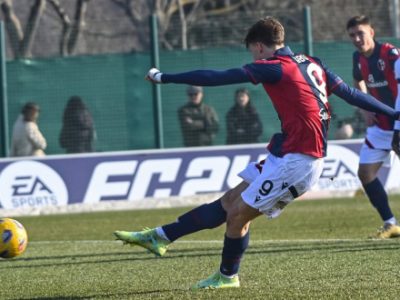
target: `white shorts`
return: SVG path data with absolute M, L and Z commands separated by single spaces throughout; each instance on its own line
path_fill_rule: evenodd
M 257 209 L 269 218 L 274 218 L 280 215 L 284 207 L 290 203 L 296 198 L 308 191 L 318 180 L 323 170 L 323 160 L 306 155 L 294 153 L 290 153 L 281 158 L 270 154 L 268 155 L 260 173 L 260 164 L 253 162 L 248 165 L 243 171 L 238 174 L 245 181 L 250 184 L 248 188 L 242 192 L 242 199 L 250 206 Z
M 391 144 L 393 136 L 393 131 L 383 130 L 380 128 L 376 126 L 372 126 L 367 128 L 366 134 L 366 138 L 373 148 L 378 149 L 382 149 L 389 150 L 392 148 Z
M 359 161 L 360 164 L 371 164 L 376 163 L 383 162 L 385 166 L 390 166 L 393 158 L 390 150 L 378 149 L 371 148 L 365 143 L 364 143 L 361 148 L 359 155 L 360 158 Z
M 369 164 L 383 162 L 385 166 L 390 166 L 393 158 L 391 154 L 391 144 L 393 136 L 393 131 L 383 130 L 376 126 L 372 126 L 367 128 L 366 135 L 366 140 L 362 146 L 359 154 L 360 158 L 359 163 L 362 164 Z

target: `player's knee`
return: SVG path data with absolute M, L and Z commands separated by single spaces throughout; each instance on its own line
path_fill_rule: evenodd
M 227 212 L 227 221 L 226 221 L 228 229 L 229 228 L 234 228 L 241 229 L 248 221 L 245 217 L 245 215 L 243 214 L 238 206 L 232 206 Z
M 229 237 L 234 238 L 236 238 L 244 236 L 248 231 L 250 222 L 246 220 L 243 216 L 238 213 L 228 215 L 227 221 L 226 224 L 226 233 Z
M 221 201 L 223 208 L 227 211 L 232 207 L 238 204 L 238 202 L 241 198 L 240 197 L 241 193 L 248 187 L 248 183 L 243 182 L 242 183 L 235 187 L 235 188 L 228 191 L 222 196 Z
M 366 168 L 359 168 L 358 171 L 358 176 L 362 184 L 367 184 L 371 182 L 375 179 L 376 175 L 377 174 L 375 174 Z

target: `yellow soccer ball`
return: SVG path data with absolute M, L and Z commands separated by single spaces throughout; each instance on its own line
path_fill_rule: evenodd
M 0 218 L 0 258 L 12 258 L 21 255 L 25 250 L 27 246 L 28 242 L 28 238 L 27 233 L 23 225 L 17 221 L 13 219 L 9 218 Z

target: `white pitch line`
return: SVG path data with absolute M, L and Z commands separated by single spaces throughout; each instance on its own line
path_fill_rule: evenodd
M 325 242 L 329 243 L 340 242 L 374 242 L 378 241 L 382 242 L 387 240 L 383 240 L 360 238 L 353 239 L 298 239 L 290 240 L 286 239 L 278 240 L 259 240 L 251 241 L 250 244 L 276 244 L 299 243 L 321 243 Z M 83 243 L 81 244 L 111 243 L 121 243 L 121 241 L 113 240 L 76 240 L 72 241 L 31 241 L 30 244 L 60 244 L 67 243 L 76 244 Z M 181 244 L 222 244 L 224 240 L 185 240 L 181 241 L 177 241 L 173 243 Z

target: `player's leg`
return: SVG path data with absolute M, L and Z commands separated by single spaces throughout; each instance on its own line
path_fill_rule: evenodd
M 192 286 L 192 290 L 201 289 L 232 288 L 240 287 L 239 275 L 238 276 L 241 259 L 249 244 L 249 231 L 250 221 L 252 220 L 261 214 L 259 210 L 251 207 L 244 202 L 240 196 L 226 206 L 227 210 L 226 230 L 220 266 L 219 270 L 207 278 L 198 282 Z
M 390 152 L 385 150 L 373 149 L 364 144 L 362 147 L 360 154 L 360 162 L 358 172 L 358 176 L 362 184 L 366 194 L 372 205 L 375 207 L 384 223 L 383 227 L 379 229 L 375 237 L 380 238 L 388 238 L 400 236 L 400 229 L 390 207 L 387 194 L 382 184 L 377 176 L 377 174 L 384 161 L 388 159 Z
M 285 206 L 304 193 L 317 181 L 322 171 L 322 160 L 313 158 L 299 154 L 290 154 L 281 159 L 270 155 L 263 168 L 262 172 L 236 200 L 224 206 L 227 212 L 226 231 L 220 269 L 209 277 L 195 284 L 191 289 L 205 289 L 239 287 L 239 279 L 238 275 L 241 259 L 248 246 L 249 240 L 249 229 L 250 221 L 263 213 L 269 218 L 274 218 L 278 216 Z
M 164 233 L 167 239 L 172 242 L 181 237 L 204 229 L 210 229 L 215 228 L 225 223 L 227 215 L 226 208 L 228 204 L 234 202 L 247 187 L 249 185 L 245 182 L 241 182 L 239 185 L 225 193 L 221 198 L 211 203 L 202 205 L 190 211 L 179 217 L 175 222 L 162 226 L 157 232 Z
M 114 232 L 116 238 L 125 242 L 141 246 L 160 256 L 164 255 L 167 250 L 168 244 L 183 236 L 205 229 L 210 229 L 218 227 L 226 221 L 226 211 L 221 203 L 223 202 L 227 205 L 239 197 L 242 191 L 245 190 L 248 184 L 242 181 L 238 186 L 227 192 L 219 199 L 211 203 L 199 206 L 178 217 L 178 218 L 175 222 L 152 229 L 147 229 L 138 232 L 118 231 Z
M 382 165 L 382 161 L 377 163 L 372 163 L 366 164 L 360 163 L 358 170 L 358 176 L 371 203 L 377 210 L 381 217 L 383 221 L 387 220 L 393 217 L 392 211 L 389 206 L 387 194 L 382 184 L 378 178 L 377 173 Z

